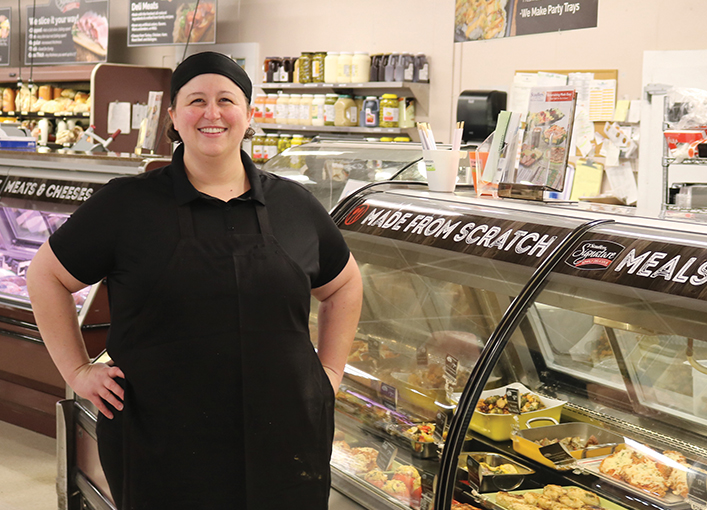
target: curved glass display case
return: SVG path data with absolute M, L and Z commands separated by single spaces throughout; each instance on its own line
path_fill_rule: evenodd
M 707 260 L 707 227 L 634 218 L 630 225 L 600 213 L 428 192 L 422 183 L 386 183 L 368 187 L 347 198 L 332 212 L 359 264 L 364 280 L 364 310 L 336 406 L 336 441 L 332 463 L 335 487 L 369 508 L 486 508 L 490 510 L 660 509 L 704 508 L 707 453 Z

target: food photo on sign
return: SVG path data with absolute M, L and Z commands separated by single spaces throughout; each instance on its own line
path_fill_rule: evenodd
M 207 42 L 215 42 L 215 19 L 216 11 L 215 2 L 198 2 L 198 8 L 196 2 L 185 2 L 177 7 L 173 31 L 173 43 L 186 43 L 188 39 L 189 43 Z
M 455 11 L 455 42 L 461 42 L 477 40 L 486 40 L 508 36 L 511 23 L 511 15 L 515 0 L 456 0 Z
M 108 31 L 109 33 L 108 21 L 105 15 L 97 13 L 91 10 L 84 13 L 81 16 L 72 26 L 72 36 L 76 52 L 76 61 L 82 62 L 105 61 L 107 57 L 108 41 Z

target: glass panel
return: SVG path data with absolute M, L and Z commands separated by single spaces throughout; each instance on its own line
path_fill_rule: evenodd
M 12 301 L 14 305 L 30 306 L 25 277 L 27 269 L 37 250 L 48 238 L 68 218 L 68 214 L 48 213 L 41 211 L 6 207 L 0 209 L 0 297 Z M 87 287 L 73 294 L 75 304 L 80 311 L 92 287 Z

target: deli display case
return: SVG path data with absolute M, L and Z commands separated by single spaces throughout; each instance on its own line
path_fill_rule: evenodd
M 75 209 L 111 178 L 121 175 L 130 175 L 144 171 L 152 161 L 143 158 L 33 153 L 2 151 L 0 155 L 0 419 L 51 436 L 56 434 L 55 403 L 66 397 L 66 387 L 58 371 L 53 364 L 39 334 L 27 293 L 25 275 L 32 258 L 41 245 L 69 216 Z M 79 321 L 90 356 L 95 356 L 104 348 L 109 319 L 107 296 L 103 284 L 97 284 L 73 294 Z
M 518 201 L 480 199 L 463 187 L 455 193 L 431 193 L 424 183 L 392 182 L 371 185 L 345 198 L 332 213 L 361 269 L 364 285 L 363 313 L 336 403 L 336 433 L 332 463 L 334 487 L 368 508 L 459 509 L 472 507 L 492 510 L 669 509 L 703 508 L 707 499 L 707 288 L 707 225 L 661 221 Z M 316 343 L 316 317 L 313 313 L 312 326 Z

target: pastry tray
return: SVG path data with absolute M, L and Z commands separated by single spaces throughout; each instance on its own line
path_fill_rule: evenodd
M 496 503 L 496 492 L 493 493 L 483 494 L 479 495 L 480 498 L 484 507 L 493 510 L 508 510 Z M 599 497 L 602 508 L 609 510 L 626 510 L 625 508 L 602 497 L 597 494 Z M 522 490 L 514 491 L 510 491 L 509 494 L 516 495 L 521 495 L 527 492 L 536 492 L 543 493 L 543 488 L 538 489 Z M 569 486 L 565 486 L 564 488 L 569 488 Z
M 639 488 L 601 472 L 599 466 L 606 456 L 590 458 L 577 460 L 577 466 L 585 473 L 594 475 L 610 483 L 622 488 L 628 492 L 641 497 L 643 499 L 662 507 L 674 508 L 684 506 L 688 504 L 687 500 L 680 496 L 669 491 L 665 497 L 661 497 Z

